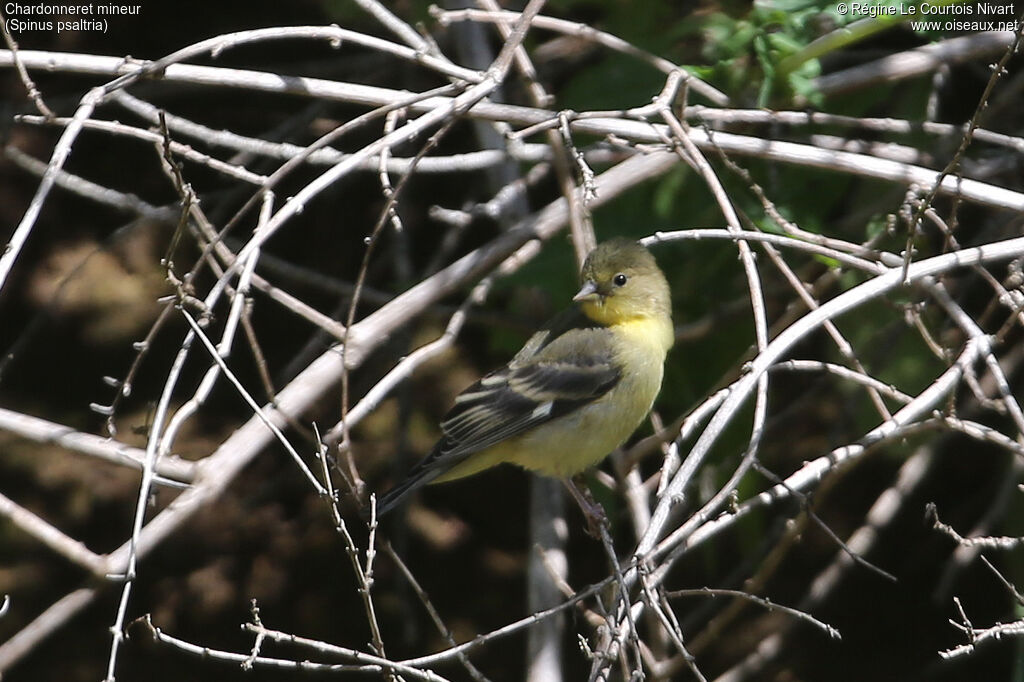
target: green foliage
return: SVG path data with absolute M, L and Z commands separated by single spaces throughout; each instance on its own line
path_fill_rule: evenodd
M 702 29 L 705 43 L 703 59 L 712 66 L 702 70 L 712 82 L 732 93 L 744 93 L 759 106 L 768 106 L 777 99 L 800 95 L 815 103 L 819 100 L 811 81 L 821 73 L 818 59 L 792 60 L 835 19 L 835 4 L 808 0 L 772 0 L 768 2 L 755 2 L 750 10 L 739 15 L 717 12 L 708 16 Z
M 881 32 L 923 16 L 919 10 L 922 3 L 894 3 L 884 0 L 857 3 L 865 8 L 858 12 L 838 12 L 839 3 L 829 0 L 758 0 L 742 12 L 731 12 L 727 9 L 709 14 L 701 25 L 693 30 L 703 38 L 702 63 L 712 65 L 693 68 L 694 72 L 712 82 L 742 101 L 742 93 L 746 93 L 745 99 L 763 107 L 790 100 L 795 96 L 814 105 L 822 105 L 822 99 L 813 82 L 821 73 L 820 59 L 863 41 Z M 938 0 L 929 4 L 934 7 L 961 3 L 965 0 Z M 919 35 L 937 39 L 948 37 L 944 34 L 918 30 Z M 886 13 L 895 7 L 896 13 Z

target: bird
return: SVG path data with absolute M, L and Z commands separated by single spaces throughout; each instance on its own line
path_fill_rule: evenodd
M 412 493 L 428 483 L 438 483 L 466 477 L 502 463 L 511 463 L 543 475 L 566 479 L 587 470 L 624 443 L 648 415 L 661 388 L 666 356 L 674 341 L 669 284 L 652 254 L 638 242 L 619 237 L 599 244 L 587 255 L 580 273 L 581 287 L 569 307 L 540 328 L 507 364 L 481 378 L 458 395 L 440 425 L 442 435 L 431 451 L 411 469 L 406 478 L 383 496 L 375 506 L 378 518 L 397 507 Z

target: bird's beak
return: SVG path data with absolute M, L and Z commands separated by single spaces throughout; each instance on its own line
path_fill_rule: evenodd
M 593 280 L 587 280 L 583 285 L 579 292 L 573 297 L 573 301 L 578 302 L 588 300 L 596 300 L 599 295 L 598 285 Z

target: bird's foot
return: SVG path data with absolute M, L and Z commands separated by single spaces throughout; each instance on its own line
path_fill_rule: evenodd
M 587 523 L 587 534 L 598 540 L 602 540 L 602 535 L 610 525 L 604 509 L 601 504 L 594 499 L 590 490 L 583 479 L 581 474 L 565 481 L 566 486 L 579 506 Z

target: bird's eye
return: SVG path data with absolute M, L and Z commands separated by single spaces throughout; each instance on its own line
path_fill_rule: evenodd
M 615 285 L 620 287 L 625 285 L 628 279 L 625 274 L 619 273 L 614 276 L 613 281 Z

